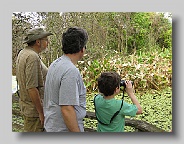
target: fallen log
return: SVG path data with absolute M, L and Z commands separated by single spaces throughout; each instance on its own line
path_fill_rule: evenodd
M 166 131 L 160 128 L 156 127 L 156 126 L 145 121 L 133 119 L 131 118 L 125 118 L 125 126 L 129 126 L 133 127 L 139 131 L 140 132 L 166 132 Z M 86 117 L 87 118 L 96 120 L 96 117 L 94 112 L 87 112 Z M 92 132 L 94 131 L 90 129 L 86 129 L 89 131 L 91 130 Z

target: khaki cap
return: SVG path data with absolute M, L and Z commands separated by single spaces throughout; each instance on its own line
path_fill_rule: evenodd
M 24 43 L 28 43 L 36 40 L 50 35 L 54 35 L 52 33 L 44 31 L 44 29 L 42 28 L 35 28 L 31 29 L 27 32 L 26 37 L 23 42 Z

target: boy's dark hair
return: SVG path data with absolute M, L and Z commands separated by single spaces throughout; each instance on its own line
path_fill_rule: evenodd
M 62 49 L 65 54 L 69 54 L 78 53 L 81 49 L 85 47 L 86 44 L 88 39 L 88 35 L 86 31 L 86 30 L 83 29 L 78 27 L 72 27 L 74 28 L 70 28 L 65 32 L 63 33 L 62 40 Z
M 98 88 L 100 93 L 104 94 L 104 96 L 108 96 L 113 95 L 116 88 L 121 86 L 120 85 L 121 78 L 119 74 L 115 72 L 103 72 L 97 80 L 98 82 Z

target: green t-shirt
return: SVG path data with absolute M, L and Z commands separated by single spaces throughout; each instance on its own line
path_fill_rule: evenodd
M 112 122 L 110 123 L 110 121 L 115 112 L 116 112 L 120 109 L 122 101 L 123 100 L 118 100 L 114 98 L 112 99 L 107 99 L 109 100 L 102 98 L 104 97 L 99 94 L 98 94 L 95 99 L 96 113 L 96 115 L 100 121 L 106 124 L 110 124 L 108 125 L 105 125 L 101 124 L 98 122 L 97 128 L 97 132 L 124 132 L 125 118 L 125 116 L 135 116 L 138 110 L 136 105 L 127 103 L 128 102 L 123 101 L 123 105 L 118 115 L 114 118 Z

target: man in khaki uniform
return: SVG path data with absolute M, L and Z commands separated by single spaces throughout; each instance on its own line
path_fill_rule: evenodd
M 18 83 L 20 90 L 19 89 L 20 94 L 19 105 L 20 105 L 21 113 L 23 114 L 24 122 L 24 132 L 39 132 L 43 131 L 44 116 L 42 103 L 44 95 L 44 85 L 45 79 L 47 72 L 47 68 L 41 60 L 39 56 L 39 53 L 43 51 L 47 48 L 48 44 L 48 36 L 53 34 L 45 31 L 41 28 L 34 28 L 29 30 L 23 43 L 27 43 L 27 45 L 23 50 L 22 49 L 18 55 L 16 63 L 16 75 Z

